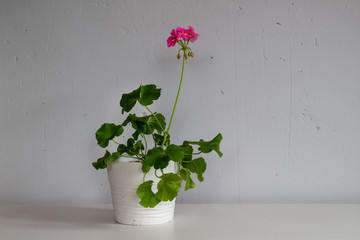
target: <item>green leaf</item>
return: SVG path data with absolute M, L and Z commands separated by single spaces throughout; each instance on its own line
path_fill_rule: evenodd
M 203 175 L 206 169 L 206 164 L 205 160 L 201 157 L 196 159 L 195 159 L 188 163 L 186 163 L 186 167 L 188 168 L 190 172 L 196 173 L 197 175 L 198 180 L 201 182 L 204 180 Z
M 103 157 L 98 159 L 97 162 L 93 162 L 92 164 L 93 166 L 96 170 L 101 169 L 105 169 L 107 167 L 107 163 L 109 162 L 113 162 L 117 160 L 120 156 L 121 154 L 119 152 L 115 152 L 111 154 L 109 153 L 111 152 L 106 151 L 105 155 Z
M 160 180 L 157 186 L 158 190 L 159 191 L 155 194 L 156 198 L 162 201 L 171 201 L 176 197 L 182 182 L 181 178 L 177 175 L 173 173 L 169 173 L 161 175 L 161 180 Z
M 134 147 L 134 151 L 138 154 L 140 151 L 145 149 L 141 140 L 139 140 L 135 143 Z
M 162 129 L 164 129 L 166 125 L 165 119 L 163 115 L 158 113 L 155 113 L 156 118 L 152 115 L 142 116 L 144 117 L 138 117 L 134 114 L 130 114 L 122 124 L 122 126 L 125 126 L 130 123 L 133 125 L 131 126 L 137 131 L 133 134 L 138 134 L 143 133 L 148 135 L 153 133 L 155 129 L 160 133 L 162 132 Z
M 167 167 L 169 163 L 170 160 L 168 156 L 167 155 L 163 155 L 162 157 L 157 159 L 154 165 L 154 168 L 157 169 L 163 169 Z
M 152 149 L 149 149 L 147 154 L 144 160 L 144 164 L 151 167 L 154 166 L 155 162 L 164 155 L 164 152 L 162 148 L 160 147 L 156 147 Z
M 115 152 L 111 154 L 111 155 L 107 160 L 107 162 L 114 162 L 115 161 L 119 159 L 117 158 L 119 158 L 121 154 L 119 152 Z
M 164 140 L 164 136 L 156 133 L 154 135 L 153 133 L 153 138 L 156 145 L 157 146 L 161 146 Z M 165 143 L 165 147 L 166 146 L 170 144 L 170 136 L 168 133 L 167 138 Z
M 185 185 L 185 189 L 183 190 L 188 191 L 186 190 L 191 189 L 195 187 L 195 183 L 193 181 L 190 176 L 190 172 L 187 170 L 181 169 L 180 171 L 180 175 L 182 179 L 186 181 Z
M 213 149 L 220 157 L 224 154 L 221 152 L 220 151 L 220 146 L 219 146 L 222 139 L 223 139 L 221 134 L 219 133 L 215 138 L 210 141 L 207 142 L 202 139 L 198 142 L 192 141 L 184 141 L 184 144 L 190 144 L 199 145 L 199 146 L 198 150 L 202 152 L 203 153 L 208 153 L 212 151 Z
M 96 134 L 96 138 L 98 142 L 98 145 L 102 147 L 103 148 L 107 147 L 110 140 L 111 140 L 115 137 L 120 136 L 123 132 L 124 130 L 122 126 L 113 124 L 105 123 L 97 130 Z
M 127 141 L 127 153 L 130 155 L 135 155 L 136 153 L 134 150 L 134 148 L 135 140 L 131 138 L 130 137 Z
M 181 161 L 184 157 L 184 153 L 182 149 L 179 146 L 172 144 L 168 146 L 165 152 L 170 158 L 172 160 L 176 162 L 177 162 Z
M 163 169 L 167 167 L 170 159 L 169 158 L 164 152 L 163 148 L 159 147 L 155 147 L 155 148 L 149 150 L 146 156 L 144 161 L 144 165 L 146 165 L 150 167 L 154 166 L 155 169 Z
M 143 163 L 142 165 L 142 169 L 143 173 L 145 173 L 150 172 L 148 171 L 152 168 L 150 166 L 146 165 Z
M 143 150 L 144 150 L 144 148 L 143 144 L 141 140 L 138 140 L 135 144 L 135 140 L 131 138 L 127 140 L 127 145 L 121 144 L 118 146 L 117 151 L 120 154 L 127 153 L 127 154 L 132 156 L 135 155 L 139 155 L 140 151 Z
M 156 206 L 160 201 L 161 200 L 157 199 L 151 188 L 152 188 L 153 182 L 154 181 L 150 180 L 145 182 L 140 185 L 139 186 L 136 192 L 137 196 L 141 199 L 140 204 L 141 205 L 146 208 L 148 207 L 152 208 Z
M 136 140 L 137 140 L 139 136 L 141 133 L 139 130 L 136 130 L 132 135 L 135 141 Z
M 138 140 L 136 143 L 134 139 L 130 138 L 127 142 L 127 149 L 126 153 L 128 153 L 130 155 L 140 155 L 141 150 L 144 150 L 144 146 L 141 140 Z
M 110 156 L 111 155 L 110 152 L 106 151 L 105 155 L 101 158 L 98 159 L 97 162 L 93 162 L 92 164 L 95 169 L 97 170 L 101 169 L 105 169 L 107 166 L 107 160 Z
M 139 87 L 139 88 L 131 92 L 132 93 L 123 94 L 121 99 L 120 101 L 120 105 L 122 108 L 122 113 L 131 111 L 131 110 L 135 105 L 137 101 L 140 97 L 140 88 L 142 87 Z
M 126 145 L 122 144 L 120 144 L 117 149 L 117 153 L 118 152 L 121 154 L 126 153 L 128 150 Z
M 187 145 L 184 143 L 182 143 L 184 144 L 179 147 L 183 150 L 184 154 L 184 159 L 182 160 L 186 161 L 190 161 L 192 160 L 193 148 L 191 145 Z
M 155 117 L 152 115 L 151 114 L 147 122 L 150 127 L 157 130 L 158 133 L 162 133 L 164 130 L 166 126 L 165 118 L 162 114 L 158 113 L 154 113 Z
M 144 106 L 151 105 L 153 102 L 153 100 L 157 100 L 160 96 L 161 92 L 161 89 L 157 89 L 156 86 L 156 85 L 151 84 L 149 85 L 141 86 L 140 89 L 140 94 L 139 103 Z
M 141 86 L 130 93 L 124 94 L 123 94 L 121 99 L 120 101 L 120 105 L 122 108 L 122 113 L 131 111 L 132 109 L 135 105 L 137 101 L 142 105 L 145 106 L 150 105 L 154 102 L 153 101 L 158 99 L 159 98 L 161 93 L 161 89 L 156 88 L 156 86 L 152 84 L 149 85 Z
M 136 117 L 136 115 L 134 114 L 129 114 L 125 120 L 125 121 L 120 125 L 125 126 L 129 123 L 132 123 L 134 117 Z
M 135 140 L 131 138 L 130 137 L 127 141 L 127 146 L 129 147 L 133 147 L 135 143 Z

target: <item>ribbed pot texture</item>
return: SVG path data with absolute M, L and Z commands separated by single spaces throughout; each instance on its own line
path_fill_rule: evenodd
M 152 225 L 166 223 L 173 220 L 175 205 L 175 199 L 170 202 L 162 202 L 153 208 L 144 208 L 139 203 L 140 199 L 136 196 L 136 191 L 138 187 L 143 181 L 143 173 L 141 169 L 142 164 L 139 162 L 121 162 L 117 161 L 109 163 L 107 168 L 109 181 L 110 185 L 114 212 L 115 216 L 115 221 L 122 224 L 135 225 Z M 153 168 L 146 176 L 146 180 L 154 180 L 153 189 L 154 192 L 158 191 L 156 187 L 159 180 L 154 174 Z M 175 168 L 174 163 L 170 162 L 168 167 L 164 171 L 165 173 L 174 172 Z

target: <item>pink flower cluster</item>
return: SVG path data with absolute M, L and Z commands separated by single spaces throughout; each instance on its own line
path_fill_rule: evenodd
M 172 47 L 175 46 L 178 41 L 183 39 L 184 40 L 189 40 L 190 42 L 194 42 L 198 39 L 199 35 L 200 34 L 195 33 L 194 29 L 192 26 L 188 26 L 188 29 L 186 29 L 179 27 L 171 31 L 171 35 L 167 40 L 167 45 L 168 47 Z

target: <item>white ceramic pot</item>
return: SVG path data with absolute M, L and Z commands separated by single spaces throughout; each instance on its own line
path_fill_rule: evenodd
M 138 187 L 143 181 L 143 173 L 141 169 L 142 164 L 139 162 L 124 162 L 116 161 L 108 164 L 107 168 L 109 181 L 110 185 L 114 212 L 115 216 L 115 221 L 122 224 L 135 225 L 152 225 L 170 222 L 173 219 L 175 206 L 175 200 L 166 202 L 162 202 L 153 208 L 144 208 L 139 203 L 140 199 L 137 197 L 136 192 Z M 152 189 L 155 193 L 157 190 L 157 183 L 161 180 L 154 175 L 154 169 L 152 168 L 146 176 L 146 180 L 153 180 L 154 182 Z M 174 162 L 170 161 L 169 166 L 164 171 L 165 173 L 174 172 L 175 170 Z

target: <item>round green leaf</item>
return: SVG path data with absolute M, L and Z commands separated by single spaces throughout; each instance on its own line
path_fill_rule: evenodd
M 155 194 L 156 198 L 162 201 L 171 201 L 176 197 L 178 192 L 181 185 L 182 179 L 177 175 L 173 173 L 169 173 L 167 174 L 163 174 L 157 186 L 158 190 L 159 191 Z
M 151 105 L 153 102 L 153 100 L 157 100 L 160 96 L 161 92 L 161 89 L 156 88 L 156 85 L 152 84 L 148 85 L 142 86 L 140 88 L 140 97 L 138 100 L 140 104 L 144 106 Z
M 140 185 L 139 186 L 136 193 L 139 198 L 141 199 L 140 204 L 141 205 L 146 208 L 148 207 L 152 208 L 156 206 L 160 201 L 160 200 L 156 198 L 155 194 L 151 190 L 153 182 L 154 181 L 150 180 L 145 182 Z
M 115 137 L 120 136 L 123 132 L 124 130 L 122 126 L 120 125 L 116 125 L 111 123 L 105 123 L 97 130 L 96 134 L 96 138 L 98 142 L 98 145 L 102 147 L 103 148 L 107 147 L 110 140 L 111 140 Z
M 178 146 L 174 144 L 172 144 L 168 146 L 165 152 L 170 158 L 172 160 L 177 162 L 181 161 L 184 157 L 184 153 L 182 149 Z

